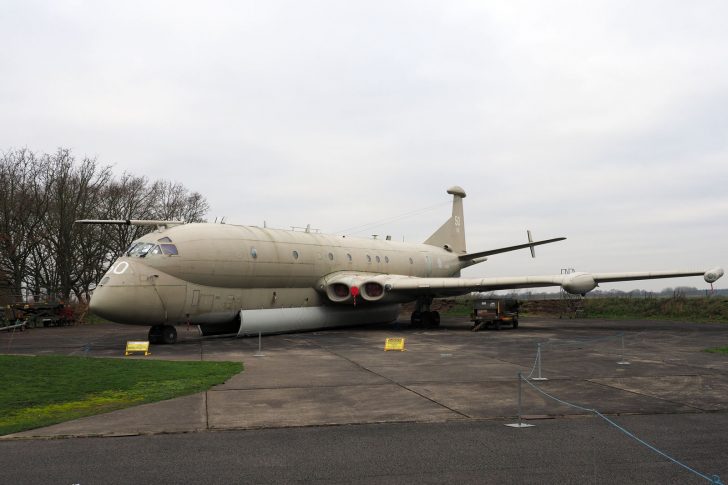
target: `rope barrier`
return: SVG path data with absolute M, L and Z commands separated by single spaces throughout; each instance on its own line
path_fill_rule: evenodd
M 548 346 L 552 348 L 558 346 L 579 345 L 581 346 L 594 344 L 613 339 L 621 338 L 621 360 L 617 363 L 623 365 L 629 363 L 624 360 L 624 332 L 620 332 L 616 334 L 603 337 L 599 337 L 591 339 L 566 341 L 552 341 L 538 342 L 536 356 L 527 378 L 535 380 L 548 380 L 541 376 L 541 349 Z M 538 371 L 538 377 L 534 378 L 532 376 L 537 369 Z M 638 335 L 644 332 L 640 332 L 634 335 Z
M 584 346 L 593 344 L 608 340 L 615 339 L 619 337 L 624 335 L 624 332 L 620 332 L 616 334 L 603 337 L 599 337 L 590 339 L 578 340 L 574 339 L 570 340 L 550 340 L 540 343 L 543 347 L 547 346 L 551 347 L 562 346 Z
M 524 377 L 519 373 L 519 381 L 523 380 L 530 386 L 543 395 L 561 404 L 580 410 L 587 412 L 592 413 L 601 418 L 621 432 L 651 450 L 675 464 L 715 485 L 724 485 L 718 475 L 709 476 L 698 471 L 681 462 L 638 437 L 614 421 L 610 419 L 595 409 L 583 407 L 560 399 L 544 391 Z

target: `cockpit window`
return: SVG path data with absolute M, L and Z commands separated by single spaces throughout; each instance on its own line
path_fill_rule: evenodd
M 178 255 L 178 251 L 175 245 L 173 244 L 161 244 L 161 249 L 163 254 L 170 255 Z
M 149 251 L 155 246 L 153 243 L 140 242 L 133 245 L 130 248 L 127 253 L 128 256 L 135 256 L 142 257 L 146 256 Z
M 147 253 L 153 255 L 178 255 L 178 252 L 176 246 L 172 244 L 161 244 L 159 245 L 154 245 L 152 249 Z
M 159 244 L 160 243 L 170 243 L 173 241 L 168 237 L 164 237 L 160 239 L 158 239 Z

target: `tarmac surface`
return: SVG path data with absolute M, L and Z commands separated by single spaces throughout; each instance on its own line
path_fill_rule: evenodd
M 660 482 L 703 483 L 714 474 L 728 480 L 728 356 L 703 352 L 708 347 L 728 347 L 728 325 L 679 322 L 587 320 L 523 318 L 520 328 L 471 332 L 466 318 L 448 317 L 439 329 L 412 329 L 406 324 L 362 327 L 262 337 L 262 356 L 258 356 L 258 339 L 219 338 L 201 339 L 192 328 L 178 327 L 180 342 L 173 346 L 155 346 L 147 359 L 243 361 L 246 370 L 207 392 L 77 420 L 0 438 L 0 451 L 6 462 L 27 465 L 0 468 L 1 483 L 119 483 L 150 483 L 395 482 L 559 483 L 655 483 Z M 147 328 L 110 324 L 40 329 L 0 334 L 0 354 L 53 354 L 122 357 L 126 340 L 145 339 Z M 705 477 L 701 477 L 645 447 L 587 409 L 595 409 Z M 518 422 L 519 376 L 539 377 L 538 346 L 542 381 L 521 381 L 521 418 L 533 428 L 511 428 L 503 425 Z M 382 351 L 386 337 L 405 337 L 406 352 Z

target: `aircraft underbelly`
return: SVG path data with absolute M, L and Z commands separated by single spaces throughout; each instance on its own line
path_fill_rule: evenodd
M 240 311 L 241 324 L 237 336 L 255 335 L 259 333 L 266 334 L 281 333 L 366 324 L 387 323 L 397 320 L 401 306 L 395 304 L 365 308 L 322 306 L 269 309 L 244 310 Z

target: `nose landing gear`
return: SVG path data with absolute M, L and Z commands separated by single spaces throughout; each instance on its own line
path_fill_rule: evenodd
M 175 327 L 170 325 L 154 325 L 149 329 L 148 339 L 151 344 L 172 344 L 176 343 L 177 339 L 177 332 Z

